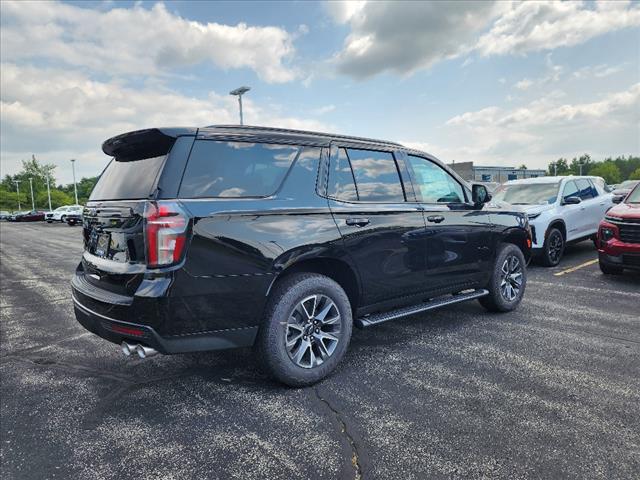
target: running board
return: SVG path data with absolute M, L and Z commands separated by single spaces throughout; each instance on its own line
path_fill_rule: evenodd
M 490 293 L 485 289 L 479 289 L 469 292 L 456 294 L 442 298 L 438 298 L 424 303 L 418 304 L 387 312 L 379 313 L 362 317 L 356 320 L 356 325 L 362 328 L 368 327 L 399 318 L 446 306 L 457 303 L 482 297 Z

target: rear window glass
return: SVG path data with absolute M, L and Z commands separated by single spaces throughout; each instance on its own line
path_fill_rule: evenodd
M 333 167 L 329 175 L 329 195 L 334 198 L 345 201 L 357 201 L 358 197 L 350 164 L 346 152 L 344 148 L 339 148 L 337 156 L 333 162 Z
M 167 155 L 161 156 L 132 161 L 120 161 L 112 160 L 100 177 L 90 196 L 89 200 L 145 199 L 151 194 L 155 184 L 156 179 Z
M 180 196 L 184 198 L 213 197 L 262 197 L 272 195 L 277 190 L 299 151 L 299 147 L 288 145 L 200 140 L 194 144 L 180 188 Z

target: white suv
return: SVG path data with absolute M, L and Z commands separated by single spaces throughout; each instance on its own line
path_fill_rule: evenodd
M 66 216 L 71 213 L 81 213 L 83 209 L 82 205 L 72 205 L 70 206 L 63 206 L 59 207 L 53 211 L 45 213 L 45 220 L 49 223 L 56 221 L 64 222 L 66 220 Z
M 514 205 L 519 205 L 527 213 L 533 234 L 533 252 L 545 266 L 554 266 L 559 264 L 567 242 L 576 242 L 590 238 L 594 239 L 597 232 L 599 223 L 607 210 L 613 206 L 613 195 L 606 191 L 604 180 L 599 177 L 581 176 L 569 176 L 565 177 L 542 177 L 509 181 L 499 187 L 493 194 L 493 203 L 505 202 Z

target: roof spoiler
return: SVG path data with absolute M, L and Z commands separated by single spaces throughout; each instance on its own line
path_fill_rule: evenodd
M 106 155 L 114 157 L 116 161 L 132 161 L 155 157 L 167 154 L 175 142 L 177 137 L 183 135 L 194 135 L 198 132 L 196 128 L 177 128 L 159 129 L 155 128 L 153 129 L 137 130 L 113 137 L 105 141 L 102 146 L 102 150 Z

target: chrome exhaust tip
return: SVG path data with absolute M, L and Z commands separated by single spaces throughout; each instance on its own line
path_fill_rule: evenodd
M 158 352 L 154 349 L 150 347 L 145 346 L 138 344 L 135 350 L 138 355 L 141 359 L 143 359 L 156 355 Z
M 123 353 L 127 356 L 130 356 L 136 352 L 137 345 L 128 343 L 124 340 L 121 344 L 121 349 Z

